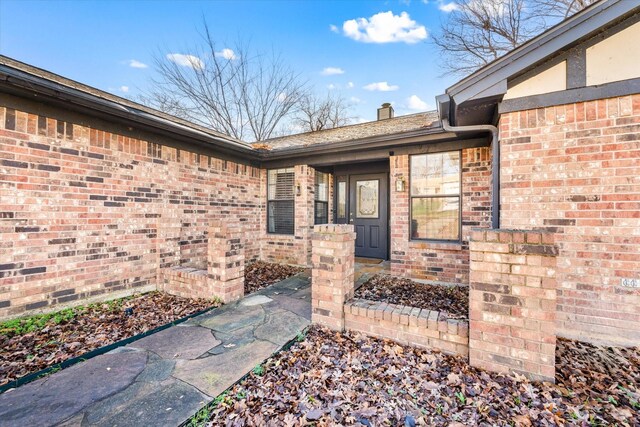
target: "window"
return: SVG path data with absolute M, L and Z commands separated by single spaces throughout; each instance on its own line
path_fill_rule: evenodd
M 314 212 L 314 218 L 315 224 L 324 224 L 328 223 L 328 211 L 329 189 L 329 174 L 316 171 L 315 174 L 315 189 Z
M 294 168 L 287 168 L 285 169 L 268 170 L 268 177 L 267 214 L 268 233 L 285 234 L 294 234 L 294 230 L 295 178 Z
M 448 241 L 460 241 L 460 174 L 461 168 L 459 151 L 411 156 L 410 178 L 411 182 L 410 194 L 411 198 L 411 239 L 418 239 Z
M 337 193 L 336 200 L 337 210 L 336 215 L 338 223 L 343 223 L 346 219 L 346 200 L 346 194 L 347 190 L 346 181 L 346 177 L 342 176 L 343 177 L 337 177 L 338 184 L 337 187 Z

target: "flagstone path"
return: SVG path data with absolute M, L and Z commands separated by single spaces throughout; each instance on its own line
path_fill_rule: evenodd
M 175 426 L 185 421 L 203 406 L 292 339 L 311 322 L 311 291 L 309 277 L 303 273 L 285 280 L 248 296 L 241 301 L 219 308 L 100 356 L 91 359 L 0 395 L 0 426 L 131 426 L 152 425 Z

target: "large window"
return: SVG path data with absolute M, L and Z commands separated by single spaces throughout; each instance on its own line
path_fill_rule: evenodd
M 328 211 L 329 189 L 329 174 L 316 171 L 315 174 L 315 185 L 314 216 L 315 224 L 324 224 L 328 223 Z
M 267 220 L 269 233 L 284 234 L 294 234 L 295 175 L 293 167 L 284 169 L 268 170 Z
M 460 241 L 460 174 L 461 168 L 459 151 L 419 155 L 411 156 L 411 169 L 410 174 L 411 190 L 411 239 L 417 239 L 447 241 Z

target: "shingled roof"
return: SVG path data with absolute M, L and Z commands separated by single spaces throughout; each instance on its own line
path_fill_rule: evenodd
M 267 145 L 271 149 L 280 149 L 288 147 L 313 145 L 323 143 L 327 143 L 342 142 L 354 140 L 359 140 L 370 137 L 393 134 L 426 128 L 430 128 L 434 121 L 438 121 L 438 115 L 437 111 L 429 111 L 420 113 L 395 117 L 393 118 L 345 126 L 318 131 L 302 133 L 264 140 L 254 144 L 261 146 Z

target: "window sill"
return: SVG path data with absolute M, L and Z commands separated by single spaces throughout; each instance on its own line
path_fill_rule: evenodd
M 463 249 L 463 244 L 460 242 L 438 242 L 432 241 L 414 240 L 410 240 L 410 247 L 418 249 L 431 249 L 440 250 L 459 251 Z

